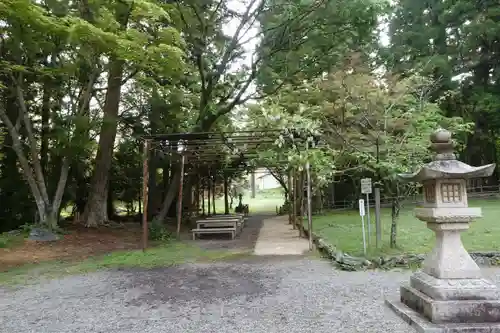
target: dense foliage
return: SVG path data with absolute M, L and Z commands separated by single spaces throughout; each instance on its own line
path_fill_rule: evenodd
M 277 141 L 249 147 L 242 151 L 218 150 L 227 157 L 214 163 L 197 165 L 188 160 L 188 175 L 184 182 L 186 209 L 199 202 L 199 194 L 207 191 L 211 199 L 227 190 L 228 201 L 234 201 L 242 186 L 242 174 L 257 166 L 266 166 L 290 196 L 291 173 L 297 174 L 295 181 L 303 182 L 302 169 L 307 162 L 311 163 L 315 197 L 325 201 L 331 188 L 338 187 L 337 198 L 356 200 L 360 177 L 371 176 L 382 186 L 384 196 L 392 197 L 397 219 L 400 196 L 415 189 L 402 186 L 394 175 L 414 169 L 429 158 L 428 134 L 440 126 L 454 131 L 462 159 L 473 165 L 499 161 L 500 105 L 499 65 L 500 3 L 493 1 L 444 1 L 320 0 L 316 1 L 248 0 L 244 1 L 206 0 L 159 1 L 155 0 L 46 1 L 8 0 L 0 2 L 0 209 L 0 232 L 28 223 L 39 223 L 57 229 L 63 209 L 68 208 L 88 226 L 97 226 L 117 217 L 117 203 L 123 203 L 128 214 L 140 213 L 143 136 L 163 133 L 284 129 Z M 148 218 L 161 223 L 174 213 L 181 173 L 177 154 L 167 154 L 161 146 L 153 145 L 150 153 Z M 308 149 L 298 141 L 298 136 L 310 140 Z

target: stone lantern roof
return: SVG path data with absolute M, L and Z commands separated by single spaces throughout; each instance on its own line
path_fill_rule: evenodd
M 495 169 L 495 164 L 489 164 L 484 166 L 474 167 L 457 160 L 454 151 L 454 147 L 450 132 L 444 129 L 440 129 L 431 134 L 430 138 L 431 144 L 431 148 L 435 153 L 433 161 L 425 165 L 418 171 L 412 174 L 400 174 L 399 177 L 407 182 L 422 182 L 427 180 L 442 179 L 461 179 L 478 178 L 491 176 Z

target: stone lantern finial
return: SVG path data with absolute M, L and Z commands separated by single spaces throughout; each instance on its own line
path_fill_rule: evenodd
M 452 140 L 452 134 L 447 130 L 443 129 L 439 129 L 430 135 L 431 149 L 437 154 L 434 156 L 434 160 L 455 160 L 456 158 L 454 151 L 454 144 Z

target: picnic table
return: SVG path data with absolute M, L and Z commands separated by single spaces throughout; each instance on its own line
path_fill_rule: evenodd
M 193 240 L 196 240 L 196 235 L 207 234 L 222 234 L 227 233 L 231 234 L 233 240 L 237 234 L 240 233 L 244 226 L 244 220 L 243 216 L 233 215 L 216 215 L 197 220 L 196 223 L 196 229 L 192 229 L 193 236 Z

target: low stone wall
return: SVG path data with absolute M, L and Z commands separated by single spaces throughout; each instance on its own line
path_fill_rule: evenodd
M 426 254 L 407 254 L 391 256 L 384 256 L 368 259 L 361 257 L 355 257 L 348 254 L 335 247 L 313 232 L 313 240 L 318 250 L 327 258 L 332 261 L 337 268 L 347 271 L 357 271 L 369 269 L 382 269 L 405 268 L 410 269 L 419 267 L 425 258 Z M 483 252 L 470 252 L 470 254 L 479 266 L 500 266 L 500 252 L 489 251 Z M 304 229 L 304 234 L 308 236 L 308 231 Z

